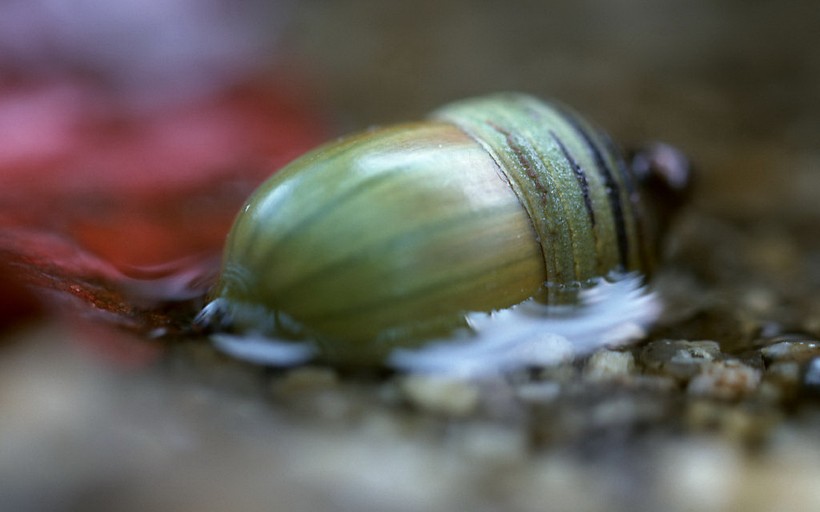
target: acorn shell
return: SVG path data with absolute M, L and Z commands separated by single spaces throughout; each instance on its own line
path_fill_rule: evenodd
M 465 312 L 503 309 L 533 297 L 548 303 L 571 301 L 571 291 L 613 271 L 649 271 L 654 264 L 653 235 L 646 222 L 637 187 L 618 152 L 607 137 L 567 108 L 519 94 L 503 94 L 454 103 L 435 112 L 428 121 L 371 130 L 326 144 L 289 164 L 259 187 L 239 213 L 227 241 L 220 280 L 213 293 L 234 329 L 254 329 L 282 336 L 316 338 L 330 359 L 357 359 L 382 354 L 395 344 L 409 345 L 430 336 L 445 334 L 463 323 Z

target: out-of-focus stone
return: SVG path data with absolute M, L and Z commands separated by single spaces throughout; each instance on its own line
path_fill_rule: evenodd
M 777 340 L 782 339 L 784 341 L 778 341 L 761 349 L 761 354 L 766 362 L 770 362 L 784 360 L 796 360 L 809 358 L 820 354 L 820 342 L 807 336 L 794 336 L 776 338 Z
M 726 361 L 714 361 L 700 366 L 700 372 L 690 380 L 687 390 L 689 394 L 729 400 L 739 399 L 755 390 L 761 380 L 761 372 L 736 360 L 728 360 Z
M 799 386 L 801 374 L 801 366 L 797 361 L 783 360 L 771 364 L 767 367 L 757 391 L 757 396 L 764 401 L 772 404 L 785 402 L 795 397 L 795 394 Z
M 820 357 L 815 357 L 808 362 L 805 367 L 801 381 L 801 390 L 808 395 L 820 397 Z
M 603 349 L 596 352 L 591 356 L 585 365 L 583 375 L 586 380 L 595 382 L 600 381 L 608 381 L 616 379 L 622 379 L 627 377 L 634 372 L 635 366 L 634 356 L 629 352 L 623 352 L 607 350 Z
M 449 377 L 443 377 L 428 375 L 408 375 L 400 380 L 400 388 L 407 399 L 415 406 L 434 413 L 456 416 L 464 416 L 473 412 L 478 407 L 480 396 L 479 389 L 473 384 L 467 381 Z
M 696 432 L 701 431 L 717 432 L 733 442 L 753 443 L 763 441 L 781 417 L 775 407 L 757 407 L 729 406 L 724 402 L 719 402 L 703 398 L 695 398 L 688 403 L 685 411 L 684 420 L 689 429 Z
M 788 384 L 797 384 L 800 377 L 800 367 L 798 363 L 794 361 L 781 361 L 769 365 L 764 376 Z
M 642 351 L 640 355 L 640 361 L 648 370 L 670 376 L 683 381 L 688 380 L 698 373 L 703 365 L 719 359 L 721 355 L 719 345 L 713 341 L 660 340 L 648 344 Z

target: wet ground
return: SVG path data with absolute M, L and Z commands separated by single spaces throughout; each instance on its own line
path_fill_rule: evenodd
M 13 510 L 225 510 L 595 510 L 808 510 L 820 503 L 820 244 L 818 238 L 820 171 L 820 58 L 816 6 L 810 1 L 578 2 L 445 3 L 426 0 L 389 7 L 380 2 L 304 2 L 293 8 L 276 44 L 310 84 L 309 103 L 339 133 L 416 117 L 449 100 L 497 90 L 519 90 L 566 101 L 603 126 L 623 144 L 657 138 L 681 146 L 697 165 L 697 187 L 670 238 L 665 263 L 653 282 L 668 306 L 660 322 L 636 345 L 573 358 L 550 367 L 479 379 L 398 374 L 383 370 L 353 371 L 318 365 L 292 369 L 262 368 L 221 355 L 200 338 L 181 333 L 190 302 L 158 309 L 142 289 L 107 290 L 96 263 L 79 257 L 58 268 L 5 248 L 14 269 L 2 290 L 13 298 L 4 315 L 0 378 L 0 494 Z M 102 275 L 117 281 L 133 263 L 155 264 L 150 255 L 179 262 L 172 240 L 140 257 L 107 243 L 111 230 L 78 229 L 67 221 L 58 226 L 112 265 Z M 236 179 L 231 188 L 202 194 L 236 204 L 250 186 Z M 204 255 L 220 234 L 205 229 L 187 242 Z M 40 222 L 41 217 L 19 213 L 28 195 L 0 220 Z M 161 281 L 183 295 L 208 283 Z M 44 253 L 66 255 L 64 244 L 36 238 Z M 202 216 L 203 204 L 194 200 L 175 221 Z M 299 144 L 319 138 L 307 129 Z

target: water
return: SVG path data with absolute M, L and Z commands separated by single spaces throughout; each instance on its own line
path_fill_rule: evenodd
M 507 309 L 490 313 L 474 312 L 466 315 L 468 328 L 457 331 L 447 338 L 430 339 L 419 348 L 406 348 L 399 344 L 392 348 L 384 364 L 398 370 L 413 373 L 431 373 L 472 377 L 529 368 L 553 366 L 588 354 L 601 347 L 613 347 L 641 339 L 649 325 L 656 321 L 662 310 L 660 297 L 645 285 L 643 275 L 625 274 L 598 280 L 595 284 L 579 293 L 578 303 L 574 305 L 550 306 L 531 300 Z M 256 333 L 237 335 L 218 333 L 209 337 L 217 349 L 236 358 L 263 365 L 286 366 L 301 364 L 323 356 L 317 346 L 309 340 L 297 341 L 272 338 Z

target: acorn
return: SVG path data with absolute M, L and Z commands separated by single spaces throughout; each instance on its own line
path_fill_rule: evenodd
M 242 208 L 227 238 L 220 277 L 197 324 L 216 331 L 255 332 L 282 339 L 311 340 L 322 359 L 354 363 L 377 361 L 395 347 L 413 347 L 464 326 L 466 313 L 503 310 L 532 298 L 546 304 L 571 304 L 578 291 L 604 277 L 634 272 L 649 275 L 657 263 L 661 234 L 689 185 L 687 160 L 670 146 L 656 145 L 635 155 L 632 167 L 608 136 L 567 107 L 522 94 L 506 93 L 455 102 L 435 111 L 427 120 L 369 130 L 330 142 L 293 161 L 262 184 Z

